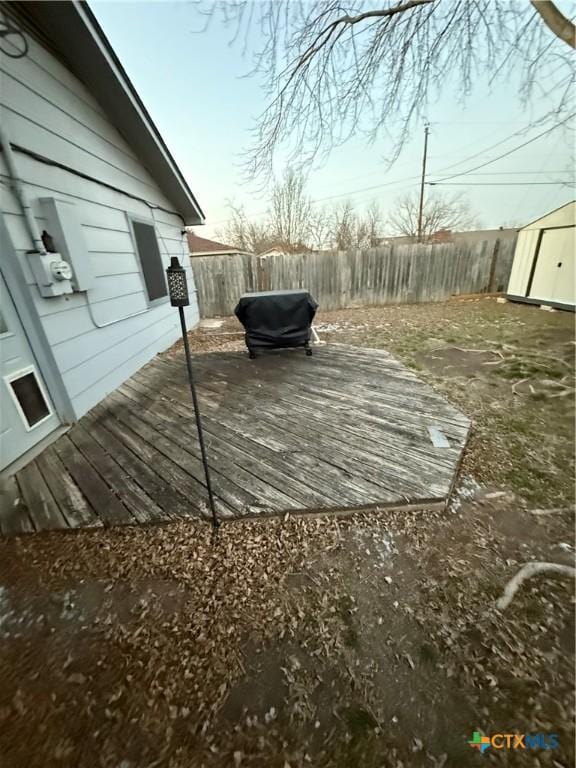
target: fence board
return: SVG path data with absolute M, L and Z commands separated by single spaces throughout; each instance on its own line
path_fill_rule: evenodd
M 239 298 L 244 292 L 303 288 L 308 289 L 324 310 L 396 303 L 416 303 L 442 300 L 454 295 L 504 290 L 510 273 L 516 240 L 486 241 L 475 244 L 401 245 L 386 245 L 374 249 L 291 254 L 215 256 L 195 257 L 191 259 L 202 317 L 224 316 L 232 314 Z

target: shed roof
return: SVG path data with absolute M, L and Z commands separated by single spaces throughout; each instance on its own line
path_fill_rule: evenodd
M 522 227 L 520 231 L 527 229 L 537 228 L 534 226 L 545 221 L 549 217 L 563 210 L 572 206 L 576 209 L 576 199 L 562 205 L 557 208 L 550 211 Z M 576 220 L 572 222 L 576 225 Z
M 187 224 L 200 224 L 204 222 L 204 214 L 147 110 L 87 3 L 76 0 L 68 2 L 56 2 L 49 0 L 45 2 L 11 2 L 10 7 L 39 37 L 91 91 L 142 161 L 161 189 Z

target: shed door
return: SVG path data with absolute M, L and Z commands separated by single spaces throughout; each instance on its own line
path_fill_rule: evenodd
M 539 250 L 537 262 L 529 297 L 545 301 L 574 304 L 575 300 L 574 273 L 575 228 L 575 226 L 544 230 Z
M 0 470 L 5 468 L 58 427 L 60 422 L 49 397 L 5 282 L 0 272 Z
M 576 304 L 575 270 L 574 266 L 576 243 L 576 227 L 553 230 L 547 230 L 544 234 L 545 237 L 557 233 L 557 238 L 550 238 L 550 243 L 554 245 L 553 250 L 557 253 L 558 257 L 556 264 L 556 272 L 557 276 L 554 288 L 554 300 L 561 303 Z

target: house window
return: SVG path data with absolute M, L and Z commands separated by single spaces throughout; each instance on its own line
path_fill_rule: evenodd
M 138 218 L 130 217 L 133 236 L 141 266 L 149 304 L 159 303 L 167 299 L 167 287 L 164 268 L 153 223 Z

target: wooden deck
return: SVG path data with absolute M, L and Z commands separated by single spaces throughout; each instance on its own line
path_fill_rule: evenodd
M 470 428 L 468 419 L 385 351 L 334 345 L 316 348 L 311 358 L 299 350 L 266 353 L 251 362 L 244 353 L 214 353 L 195 356 L 195 368 L 218 513 L 224 519 L 296 512 L 342 511 L 393 506 L 424 507 L 447 503 Z M 73 428 L 16 475 L 4 489 L 0 523 L 4 535 L 44 530 L 163 522 L 207 514 L 206 491 L 182 352 L 171 352 L 157 357 L 82 419 Z

